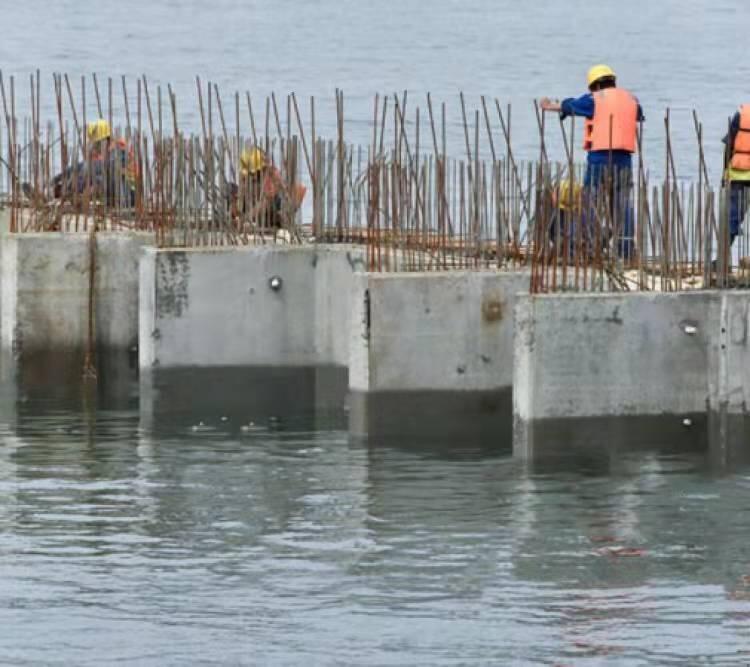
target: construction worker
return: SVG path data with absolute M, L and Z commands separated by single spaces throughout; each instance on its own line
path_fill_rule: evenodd
M 296 184 L 294 190 L 291 194 L 278 169 L 270 163 L 264 151 L 255 146 L 243 151 L 240 157 L 240 180 L 237 205 L 237 211 L 262 227 L 277 229 L 290 226 L 298 209 L 304 198 L 306 190 L 301 184 Z
M 87 128 L 87 138 L 91 179 L 91 185 L 95 195 L 109 204 L 131 207 L 135 204 L 136 183 L 138 174 L 137 164 L 132 149 L 123 138 L 113 138 L 109 123 L 102 118 L 90 123 Z
M 730 189 L 729 224 L 730 247 L 738 235 L 750 202 L 750 104 L 745 104 L 735 113 L 730 122 L 728 134 L 722 139 L 725 145 L 724 158 L 724 185 L 728 184 Z
M 109 206 L 134 207 L 138 168 L 132 149 L 124 139 L 120 138 L 113 139 L 109 123 L 102 118 L 89 123 L 86 129 L 87 141 L 87 159 L 66 170 L 53 179 L 54 197 L 59 198 L 74 194 L 83 194 L 88 188 L 92 198 L 104 202 Z
M 559 111 L 562 120 L 569 116 L 583 116 L 585 120 L 583 148 L 587 153 L 587 167 L 584 179 L 585 207 L 587 216 L 593 218 L 598 200 L 609 194 L 610 212 L 617 225 L 622 219 L 622 227 L 618 242 L 618 252 L 621 257 L 630 258 L 634 250 L 634 229 L 630 193 L 632 186 L 632 156 L 637 146 L 637 124 L 644 119 L 642 109 L 636 98 L 627 90 L 616 87 L 616 73 L 606 64 L 594 65 L 589 71 L 587 78 L 589 92 L 577 98 L 568 98 L 559 103 L 543 97 L 540 106 L 545 111 Z
M 552 204 L 555 210 L 555 214 L 552 219 L 549 228 L 549 237 L 553 244 L 557 246 L 561 252 L 564 252 L 562 244 L 567 237 L 569 252 L 574 252 L 576 241 L 576 227 L 581 217 L 582 209 L 582 187 L 579 182 L 573 183 L 568 179 L 563 179 L 552 193 Z

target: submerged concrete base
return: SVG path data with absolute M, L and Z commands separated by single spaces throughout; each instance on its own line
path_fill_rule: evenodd
M 509 388 L 501 391 L 455 392 L 440 391 L 432 392 L 381 392 L 375 393 L 353 392 L 348 396 L 349 418 L 349 432 L 355 437 L 368 437 L 372 442 L 433 440 L 448 441 L 460 446 L 479 446 L 510 450 L 512 441 L 511 392 Z
M 35 392 L 45 385 L 76 386 L 83 372 L 84 358 L 90 345 L 94 353 L 91 360 L 98 371 L 99 380 L 117 384 L 132 373 L 138 334 L 138 264 L 141 248 L 154 242 L 152 234 L 97 232 L 93 247 L 89 234 L 49 233 L 9 234 L 2 237 L 0 253 L 0 337 L 2 341 L 3 376 L 17 378 L 21 385 Z M 92 288 L 94 296 L 90 304 L 89 297 Z M 92 284 L 92 249 L 94 270 Z
M 511 446 L 511 401 L 514 303 L 516 294 L 528 289 L 529 273 L 492 271 L 456 272 L 361 274 L 355 278 L 350 349 L 349 381 L 350 431 L 353 435 L 373 438 L 438 439 L 477 444 L 491 440 L 498 447 Z
M 344 407 L 347 383 L 347 371 L 339 367 L 190 367 L 163 369 L 142 372 L 140 379 L 140 410 L 142 427 L 152 431 L 220 432 L 238 434 L 287 427 L 295 424 L 304 430 L 310 430 L 312 424 L 323 424 L 327 427 L 343 429 L 346 425 Z
M 727 410 L 710 410 L 708 417 L 708 453 L 712 470 L 718 473 L 728 472 L 750 464 L 750 414 L 731 413 Z

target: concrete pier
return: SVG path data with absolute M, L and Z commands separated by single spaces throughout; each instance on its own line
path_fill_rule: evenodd
M 343 246 L 264 246 L 193 249 L 147 249 L 141 261 L 140 276 L 140 315 L 139 356 L 141 369 L 189 367 L 293 366 L 291 367 L 347 366 L 352 274 L 364 268 L 362 248 Z
M 89 292 L 91 284 L 91 237 L 87 234 L 46 232 L 41 233 L 5 234 L 0 241 L 0 334 L 4 364 L 4 376 L 17 375 L 20 382 L 30 387 L 36 384 L 48 385 L 54 380 L 62 386 L 68 379 L 80 378 L 85 350 L 89 342 L 89 319 L 93 316 L 93 340 L 98 366 L 108 365 L 108 372 L 99 374 L 114 382 L 116 374 L 127 371 L 137 344 L 138 326 L 138 264 L 141 248 L 154 242 L 152 234 L 100 232 L 96 235 L 94 253 L 93 308 L 89 313 Z
M 595 418 L 664 417 L 690 427 L 710 410 L 722 409 L 725 413 L 743 414 L 747 405 L 748 355 L 748 312 L 750 293 L 745 291 L 702 291 L 665 294 L 646 293 L 524 296 L 519 299 L 516 312 L 516 331 L 514 365 L 514 454 L 523 458 L 533 457 L 536 445 L 547 439 L 552 430 L 547 425 L 563 420 Z
M 532 459 L 549 442 L 556 451 L 577 440 L 597 448 L 602 438 L 619 447 L 636 440 L 654 447 L 683 433 L 694 448 L 710 438 L 717 460 L 738 461 L 743 455 L 750 395 L 750 291 L 735 290 L 658 293 L 649 292 L 528 295 L 529 272 L 461 271 L 365 274 L 364 247 L 340 245 L 279 245 L 157 250 L 152 234 L 99 232 L 95 238 L 93 283 L 91 235 L 83 233 L 2 234 L 0 246 L 0 377 L 18 383 L 18 397 L 78 394 L 88 342 L 94 345 L 101 394 L 134 397 L 137 368 L 145 413 L 179 414 L 203 388 L 207 415 L 222 411 L 213 401 L 225 384 L 238 389 L 237 418 L 245 414 L 249 394 L 254 395 L 251 414 L 277 411 L 284 401 L 308 402 L 315 412 L 339 413 L 347 395 L 351 434 L 405 438 L 460 438 L 513 446 L 516 456 Z M 272 385 L 277 398 L 268 406 L 257 396 Z
M 355 279 L 350 351 L 349 384 L 351 395 L 350 427 L 353 433 L 372 434 L 412 432 L 422 434 L 493 437 L 500 440 L 509 432 L 512 373 L 514 303 L 516 294 L 528 290 L 529 274 L 524 272 L 463 272 L 383 274 L 362 274 Z

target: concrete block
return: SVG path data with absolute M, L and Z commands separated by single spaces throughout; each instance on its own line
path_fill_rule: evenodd
M 87 342 L 90 262 L 90 243 L 88 234 L 56 233 L 10 234 L 2 238 L 2 347 L 18 355 L 30 352 L 82 348 Z M 141 247 L 154 242 L 151 234 L 109 232 L 96 234 L 94 298 L 96 344 L 106 347 L 128 347 L 137 344 L 138 292 L 138 263 Z
M 89 318 L 88 300 L 90 281 L 90 238 L 88 234 L 46 232 L 3 235 L 0 247 L 0 338 L 3 355 L 3 375 L 17 378 L 23 392 L 47 392 L 54 388 L 74 387 L 80 381 L 84 353 L 88 340 Z M 94 324 L 95 363 L 100 370 L 100 388 L 104 386 L 103 375 L 109 376 L 106 382 L 111 388 L 121 380 L 124 388 L 130 378 L 130 354 L 138 342 L 138 264 L 141 248 L 154 242 L 153 235 L 141 233 L 101 232 L 96 235 L 93 312 Z
M 557 295 L 522 296 L 517 303 L 514 363 L 514 452 L 521 457 L 531 457 L 540 420 L 669 415 L 690 417 L 723 406 L 740 414 L 746 410 L 749 374 L 748 337 L 750 293 L 745 291 L 705 291 L 700 292 Z
M 270 246 L 223 248 L 175 249 L 149 249 L 144 254 L 141 265 L 140 367 L 144 369 L 190 366 L 292 366 L 345 365 L 350 313 L 349 305 L 352 274 L 362 267 L 362 249 L 345 246 Z
M 359 277 L 354 288 L 350 359 L 350 390 L 363 392 L 456 391 L 493 391 L 512 386 L 513 323 L 515 294 L 528 290 L 529 273 L 482 271 L 472 272 L 373 274 Z
M 746 412 L 750 397 L 750 342 L 748 334 L 750 330 L 750 292 L 743 290 L 728 290 L 716 294 L 720 301 L 720 315 L 713 332 L 716 342 L 711 348 L 709 379 L 711 385 L 710 398 L 711 410 L 727 410 L 731 413 L 741 414 Z
M 351 292 L 355 275 L 365 270 L 365 255 L 362 247 L 332 246 L 318 246 L 313 255 L 316 269 L 314 282 L 315 294 L 315 332 L 316 356 L 321 363 L 347 367 L 349 362 L 349 337 L 352 312 Z

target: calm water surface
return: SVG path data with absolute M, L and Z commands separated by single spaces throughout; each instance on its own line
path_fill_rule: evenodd
M 193 410 L 156 413 L 148 405 L 42 401 L 21 396 L 17 411 L 6 411 L 0 447 L 0 663 L 17 665 L 350 664 L 747 665 L 750 656 L 750 468 L 717 475 L 706 466 L 704 454 L 654 450 L 596 456 L 572 454 L 526 466 L 512 460 L 508 442 L 485 447 L 459 442 L 350 439 L 343 410 L 314 414 L 306 404 L 278 406 L 282 416 L 255 409 L 229 416 L 208 408 L 197 395 Z

